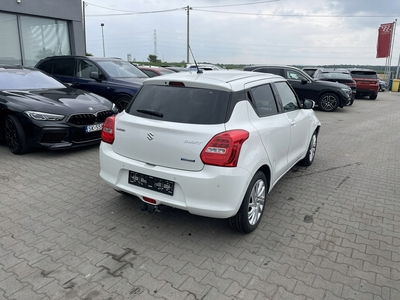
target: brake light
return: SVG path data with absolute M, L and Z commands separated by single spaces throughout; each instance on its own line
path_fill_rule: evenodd
M 115 136 L 115 121 L 116 115 L 114 115 L 107 118 L 106 119 L 103 125 L 101 136 L 102 141 L 106 143 L 113 144 Z
M 249 135 L 248 131 L 242 130 L 232 130 L 230 131 L 222 132 L 213 137 L 203 149 L 200 156 L 203 163 L 209 165 L 221 166 L 226 167 L 236 167 L 238 161 L 241 148 L 243 143 L 248 139 Z
M 186 85 L 182 82 L 176 82 L 172 81 L 168 83 L 170 84 L 168 85 L 173 86 L 178 86 L 183 87 Z

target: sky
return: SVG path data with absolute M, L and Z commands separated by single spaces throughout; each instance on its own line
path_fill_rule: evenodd
M 391 23 L 398 19 L 397 25 L 400 25 L 400 1 L 396 0 L 205 0 L 188 1 L 173 0 L 85 0 L 85 17 L 86 51 L 96 56 L 118 57 L 135 61 L 147 61 L 149 55 L 155 55 L 163 62 L 186 62 L 188 54 L 187 48 L 189 31 L 189 44 L 196 61 L 218 64 L 283 64 L 305 66 L 315 66 L 335 64 L 360 65 L 386 65 L 386 58 L 376 58 L 378 31 L 380 24 Z M 393 47 L 391 65 L 397 67 L 400 56 L 400 27 L 396 27 Z M 190 53 L 188 62 L 193 63 L 193 58 Z

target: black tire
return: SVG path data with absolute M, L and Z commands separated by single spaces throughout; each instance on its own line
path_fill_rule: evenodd
M 264 172 L 258 171 L 253 178 L 250 183 L 247 190 L 241 205 L 237 214 L 229 219 L 230 225 L 233 229 L 243 233 L 249 233 L 255 230 L 260 222 L 264 210 L 266 198 L 268 191 L 268 184 Z
M 372 100 L 375 100 L 377 98 L 377 94 L 373 94 L 375 95 L 371 95 L 368 97 Z
M 315 156 L 317 145 L 317 132 L 314 132 L 311 138 L 311 139 L 306 155 L 299 163 L 300 164 L 304 166 L 309 166 L 313 163 Z
M 15 116 L 11 115 L 7 115 L 5 121 L 5 136 L 6 142 L 11 152 L 15 154 L 25 154 L 28 150 L 27 142 L 24 130 L 19 120 Z
M 355 97 L 356 96 L 352 95 L 351 99 L 347 105 L 349 106 L 353 105 L 355 98 Z
M 116 108 L 117 106 L 118 112 L 122 112 L 127 106 L 130 102 L 132 98 L 132 97 L 125 95 L 118 97 L 115 103 Z
M 318 105 L 320 109 L 326 112 L 330 112 L 334 111 L 338 108 L 339 104 L 339 100 L 337 95 L 328 92 L 324 94 L 319 98 Z

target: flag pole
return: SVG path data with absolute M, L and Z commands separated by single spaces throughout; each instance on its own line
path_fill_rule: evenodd
M 389 74 L 391 74 L 391 63 L 393 52 L 394 41 L 396 28 L 397 20 L 396 18 L 395 21 L 393 23 L 392 36 L 391 45 L 391 49 L 389 59 Z

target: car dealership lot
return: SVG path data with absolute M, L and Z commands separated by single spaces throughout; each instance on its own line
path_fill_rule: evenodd
M 322 124 L 315 162 L 308 168 L 296 166 L 280 180 L 269 196 L 263 219 L 255 231 L 246 235 L 233 231 L 226 220 L 204 218 L 167 207 L 155 215 L 140 211 L 141 202 L 134 198 L 115 192 L 99 178 L 98 146 L 53 152 L 42 150 L 19 156 L 10 153 L 4 142 L 0 143 L 0 298 L 11 299 L 372 299 L 400 299 L 400 173 L 400 159 L 398 154 L 400 147 L 400 93 L 379 93 L 377 100 L 357 99 L 353 105 L 330 113 L 315 110 Z

